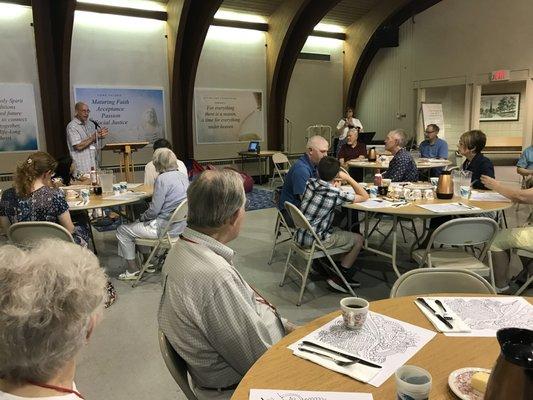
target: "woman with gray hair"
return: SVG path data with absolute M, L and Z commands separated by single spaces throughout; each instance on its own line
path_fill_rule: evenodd
M 86 249 L 74 244 L 53 240 L 44 240 L 31 250 L 25 251 L 10 245 L 0 247 L 0 399 L 14 399 L 37 398 L 73 400 L 82 398 L 73 382 L 76 368 L 76 356 L 89 339 L 101 316 L 104 301 L 106 277 L 95 255 Z
M 141 238 L 156 239 L 167 224 L 173 212 L 186 197 L 186 193 L 189 183 L 187 177 L 178 171 L 178 164 L 176 155 L 169 148 L 159 148 L 153 154 L 153 164 L 159 174 L 155 180 L 152 200 L 147 211 L 140 215 L 139 221 L 118 227 L 116 235 L 118 240 L 118 255 L 125 259 L 127 264 L 127 270 L 120 274 L 118 280 L 136 280 L 140 270 L 135 260 L 135 238 Z M 186 226 L 185 222 L 180 222 L 171 227 L 169 231 L 170 236 L 178 236 Z

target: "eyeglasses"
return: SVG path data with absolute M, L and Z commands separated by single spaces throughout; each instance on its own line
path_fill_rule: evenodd
M 431 134 L 429 133 L 433 133 L 436 131 L 427 131 L 426 129 L 425 133 Z

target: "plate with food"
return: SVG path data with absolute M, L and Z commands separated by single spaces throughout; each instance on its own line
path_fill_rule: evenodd
M 448 384 L 453 393 L 458 396 L 462 400 L 483 400 L 486 389 L 489 376 L 491 371 L 490 369 L 473 367 L 468 367 L 453 371 L 448 378 Z

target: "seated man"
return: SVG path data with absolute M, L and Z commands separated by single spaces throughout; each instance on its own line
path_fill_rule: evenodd
M 516 165 L 517 167 L 517 173 L 521 175 L 526 178 L 527 178 L 533 175 L 533 146 L 528 146 L 523 152 L 521 156 Z
M 435 124 L 429 124 L 426 128 L 424 134 L 425 140 L 420 143 L 419 149 L 421 157 L 425 158 L 444 159 L 446 160 L 448 157 L 448 145 L 446 141 L 438 137 L 438 135 L 440 128 Z M 429 172 L 431 177 L 439 177 L 444 167 L 438 167 L 436 168 L 431 168 Z
M 351 279 L 355 271 L 353 265 L 363 245 L 363 237 L 359 234 L 332 228 L 335 208 L 347 202 L 361 202 L 367 200 L 369 196 L 363 187 L 358 184 L 355 180 L 345 173 L 340 171 L 340 163 L 337 159 L 328 156 L 323 158 L 318 165 L 318 172 L 319 178 L 311 178 L 308 182 L 301 204 L 300 209 L 326 247 L 338 247 L 345 248 L 347 252 L 343 257 L 339 265 L 339 270 L 343 273 L 345 278 L 352 287 L 359 287 L 360 283 Z M 296 233 L 296 239 L 301 246 L 310 247 L 314 240 L 312 233 L 303 229 L 298 229 Z M 337 276 L 333 276 L 326 280 L 332 288 L 341 292 L 348 293 L 341 279 Z M 335 180 L 337 176 L 342 180 L 346 180 L 356 193 L 342 192 Z
M 389 164 L 389 168 L 382 174 L 383 178 L 391 179 L 392 182 L 416 182 L 418 179 L 418 172 L 416 164 L 411 155 L 405 148 L 405 145 L 407 141 L 407 134 L 401 129 L 397 129 L 389 132 L 385 140 L 385 149 L 393 154 L 393 158 Z
M 342 167 L 347 169 L 352 177 L 357 181 L 363 181 L 363 174 L 361 169 L 355 168 L 350 169 L 347 163 L 348 161 L 353 160 L 360 158 L 366 158 L 367 152 L 366 146 L 363 142 L 358 142 L 359 128 L 353 128 L 348 131 L 346 139 L 346 143 L 340 148 L 338 154 L 338 158 Z
M 234 251 L 225 245 L 238 236 L 245 214 L 244 208 L 246 199 L 241 177 L 232 170 L 210 170 L 202 173 L 189 187 L 187 197 L 189 202 L 187 226 L 180 239 L 169 252 L 163 268 L 163 292 L 158 313 L 159 326 L 177 352 L 186 361 L 189 374 L 192 378 L 192 387 L 199 399 L 229 399 L 237 385 L 248 370 L 263 353 L 294 327 L 281 318 L 273 306 L 250 287 L 233 264 Z
M 303 155 L 292 165 L 285 178 L 279 201 L 278 207 L 282 212 L 287 222 L 292 226 L 292 220 L 284 208 L 284 203 L 287 201 L 298 207 L 300 206 L 301 198 L 305 191 L 308 179 L 312 177 L 317 177 L 316 167 L 321 159 L 327 154 L 329 145 L 325 138 L 319 135 L 310 137 L 307 143 L 307 152 Z
M 152 160 L 146 164 L 145 168 L 144 177 L 144 185 L 154 185 L 155 180 L 159 174 L 156 170 Z M 172 150 L 171 143 L 167 140 L 163 138 L 156 140 L 153 144 L 153 152 L 160 148 L 167 148 Z M 188 171 L 185 165 L 181 160 L 177 159 L 178 166 L 177 167 L 177 171 L 184 174 L 188 177 Z
M 514 249 L 521 249 L 533 253 L 533 226 L 527 226 L 508 229 L 504 229 L 498 232 L 491 245 L 492 256 L 495 281 L 498 292 L 506 292 L 509 288 L 509 278 L 517 274 L 510 271 L 511 264 L 509 250 Z M 489 189 L 496 191 L 515 202 L 529 204 L 533 204 L 533 188 L 525 189 L 516 189 L 505 186 L 491 177 L 482 175 L 481 180 L 482 184 Z M 531 272 L 533 273 L 533 267 Z

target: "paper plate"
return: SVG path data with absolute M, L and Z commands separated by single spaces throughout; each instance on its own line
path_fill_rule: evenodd
M 483 400 L 484 396 L 484 393 L 481 393 L 473 389 L 471 385 L 471 379 L 473 375 L 477 372 L 486 372 L 490 374 L 491 370 L 484 368 L 468 367 L 453 371 L 448 378 L 448 384 L 450 388 L 460 399 L 465 400 Z

